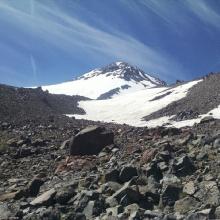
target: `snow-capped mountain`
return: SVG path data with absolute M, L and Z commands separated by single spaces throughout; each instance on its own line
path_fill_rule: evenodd
M 119 95 L 126 94 L 146 89 L 160 86 L 164 86 L 166 83 L 148 74 L 136 67 L 132 66 L 127 63 L 123 62 L 115 62 L 103 68 L 96 69 L 89 72 L 83 75 L 75 80 L 54 85 L 42 86 L 42 90 L 47 90 L 51 93 L 55 94 L 78 95 L 84 96 L 93 99 L 107 99 L 115 97 Z
M 138 68 L 130 65 L 124 62 L 115 62 L 103 68 L 96 69 L 85 74 L 75 80 L 55 85 L 43 86 L 42 89 L 47 90 L 51 93 L 71 95 L 79 95 L 87 97 L 93 100 L 86 100 L 78 102 L 78 107 L 85 111 L 84 115 L 73 114 L 69 115 L 79 119 L 84 119 L 107 122 L 124 123 L 135 126 L 148 126 L 153 127 L 162 125 L 179 127 L 186 126 L 190 126 L 201 121 L 204 117 L 209 116 L 220 118 L 220 74 L 210 74 L 200 79 L 184 83 L 182 82 L 169 86 L 164 82 L 144 72 Z

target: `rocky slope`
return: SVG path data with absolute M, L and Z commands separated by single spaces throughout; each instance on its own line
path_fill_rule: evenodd
M 213 109 L 217 108 L 220 104 L 220 73 L 211 73 L 204 77 L 203 76 L 203 81 L 202 81 L 190 89 L 186 97 L 170 104 L 163 108 L 145 117 L 145 120 L 149 120 L 165 116 L 170 116 L 175 115 L 174 119 L 178 121 L 191 119 L 196 118 L 201 114 L 205 114 Z M 159 99 L 161 98 L 160 96 Z
M 55 116 L 52 122 L 50 117 L 42 121 L 34 120 L 24 125 L 17 123 L 1 123 L 0 130 L 1 149 L 0 164 L 0 219 L 63 219 L 133 219 L 207 219 L 220 218 L 219 164 L 220 140 L 220 120 L 207 119 L 196 126 L 182 129 L 161 127 L 152 129 L 131 127 L 127 125 L 108 124 L 74 119 L 59 116 Z M 101 146 L 91 153 L 90 149 L 86 147 L 88 143 Z M 110 138 L 108 143 L 103 137 Z M 115 136 L 112 144 L 111 135 Z M 89 125 L 94 127 L 85 128 Z
M 38 117 L 44 118 L 46 116 L 56 114 L 69 114 L 73 113 L 84 114 L 84 110 L 79 108 L 77 105 L 77 101 L 89 99 L 83 97 L 77 96 L 55 95 L 45 92 L 40 88 L 34 89 L 20 88 L 9 86 L 4 85 L 0 85 L 0 121 L 17 120 L 25 121 L 23 119 L 32 119 Z

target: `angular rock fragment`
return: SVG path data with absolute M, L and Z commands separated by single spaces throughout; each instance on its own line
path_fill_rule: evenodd
M 37 195 L 39 192 L 41 185 L 43 185 L 44 181 L 42 179 L 38 178 L 34 178 L 28 185 L 27 192 L 28 193 L 30 197 L 34 197 L 37 196 Z
M 195 167 L 191 159 L 187 156 L 183 156 L 179 158 L 174 162 L 173 167 L 174 171 L 177 176 L 184 176 L 192 174 L 195 170 Z
M 128 206 L 129 204 L 139 202 L 141 198 L 141 194 L 138 191 L 138 189 L 133 189 L 135 188 L 131 186 L 131 181 L 128 182 L 123 185 L 125 186 L 122 186 L 122 188 L 115 192 L 111 197 L 107 198 L 107 202 L 111 201 L 112 199 L 116 199 L 119 203 L 123 198 L 126 199 L 127 203 Z
M 188 183 L 184 185 L 183 190 L 183 192 L 189 195 L 193 195 L 196 191 L 196 187 L 193 181 L 189 181 Z
M 132 166 L 126 166 L 122 168 L 120 172 L 119 177 L 120 181 L 123 183 L 127 182 L 133 178 L 133 177 L 138 176 L 138 173 L 136 168 Z
M 119 178 L 119 171 L 115 169 L 113 170 L 112 170 L 106 173 L 105 176 L 105 182 L 109 182 L 110 181 L 114 182 L 118 182 Z
M 55 199 L 56 202 L 62 205 L 64 205 L 76 194 L 74 188 L 73 188 L 69 186 L 70 187 L 65 187 L 58 190 L 54 199 Z
M 214 210 L 215 209 L 209 208 L 207 209 L 206 209 L 190 214 L 184 219 L 188 220 L 202 220 L 215 219 Z
M 41 195 L 33 200 L 30 204 L 33 206 L 44 206 L 42 205 L 48 206 L 52 204 L 53 203 L 53 199 L 56 194 L 56 192 L 54 188 L 51 189 L 45 192 Z
M 166 186 L 165 187 L 162 192 L 161 197 L 161 202 L 163 206 L 173 206 L 175 203 L 179 198 L 180 192 L 181 192 L 181 188 L 179 186 L 172 184 Z
M 179 200 L 175 202 L 174 208 L 175 212 L 177 212 L 181 214 L 186 214 L 193 210 L 196 210 L 199 206 L 200 204 L 195 198 L 191 197 L 186 197 L 184 198 Z
M 214 181 L 204 181 L 200 183 L 198 187 L 199 187 L 199 189 L 194 195 L 194 197 L 198 199 L 204 203 L 205 204 L 211 205 L 218 206 L 220 205 L 220 192 L 218 188 L 217 183 Z
M 12 199 L 18 200 L 19 199 L 26 195 L 25 191 L 21 190 L 18 190 L 18 191 L 7 193 L 0 195 L 0 202 L 1 202 Z

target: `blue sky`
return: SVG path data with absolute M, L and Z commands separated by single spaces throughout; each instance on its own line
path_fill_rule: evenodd
M 51 84 L 69 80 L 92 69 L 103 66 L 115 61 L 124 61 L 142 68 L 145 72 L 149 73 L 169 82 L 179 79 L 188 80 L 204 75 L 211 71 L 215 72 L 220 70 L 220 0 L 215 0 L 0 0 L 0 83 L 21 86 L 29 86 Z

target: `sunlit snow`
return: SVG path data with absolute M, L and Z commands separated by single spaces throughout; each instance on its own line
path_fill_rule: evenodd
M 84 109 L 87 113 L 84 115 L 68 115 L 73 116 L 79 119 L 85 119 L 97 121 L 111 122 L 120 123 L 124 123 L 135 126 L 146 126 L 153 127 L 161 125 L 165 123 L 170 123 L 169 117 L 163 117 L 155 120 L 147 121 L 147 122 L 143 120 L 143 117 L 148 115 L 165 107 L 169 104 L 180 99 L 184 98 L 191 87 L 195 85 L 202 80 L 197 80 L 178 86 L 174 88 L 163 87 L 157 88 L 150 88 L 135 92 L 129 94 L 121 95 L 112 99 L 104 100 L 99 100 L 83 101 L 79 102 L 79 107 Z M 156 97 L 167 93 L 168 89 L 171 93 L 167 95 L 162 98 L 152 101 L 151 100 Z M 177 122 L 172 124 L 175 126 L 179 126 L 181 123 L 184 127 L 184 121 L 178 124 Z M 192 125 L 192 122 L 188 122 L 188 124 Z

